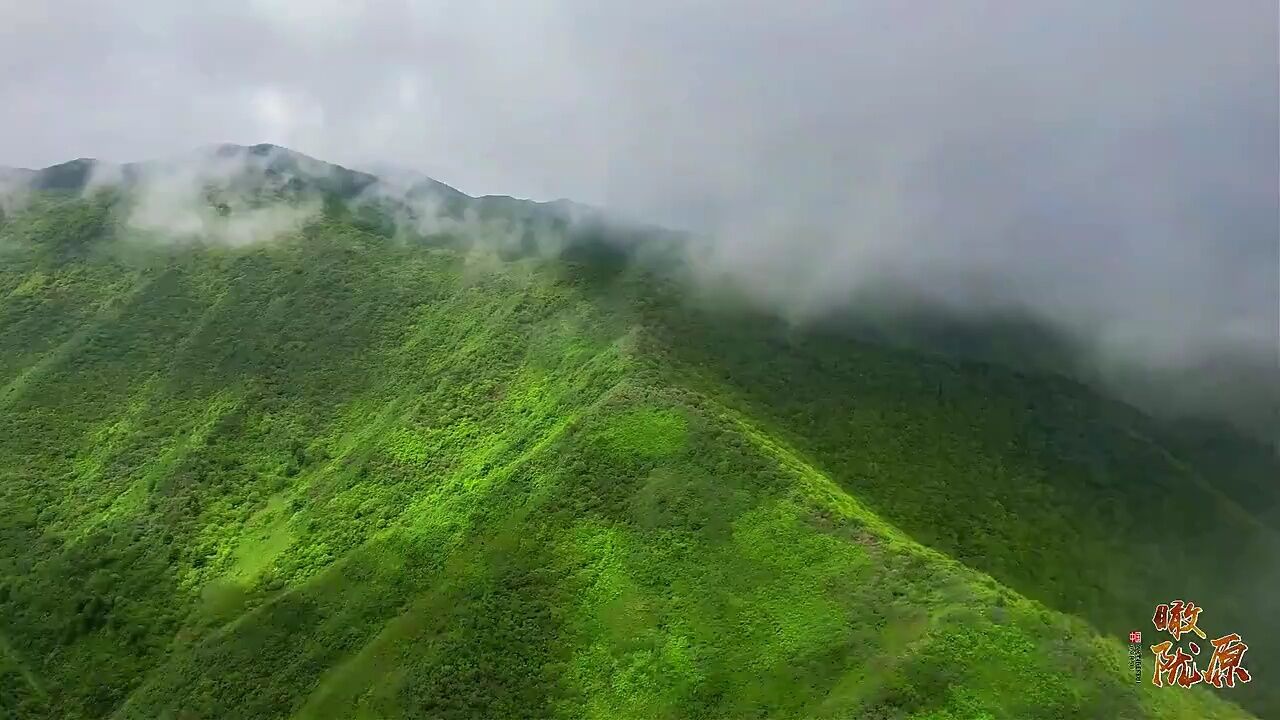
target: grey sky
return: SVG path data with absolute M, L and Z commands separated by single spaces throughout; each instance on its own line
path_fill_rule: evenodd
M 169 155 L 209 142 L 273 142 L 346 165 L 380 161 L 414 167 L 468 192 L 574 199 L 708 231 L 717 238 L 714 262 L 770 299 L 800 310 L 837 301 L 867 279 L 893 277 L 966 304 L 1019 302 L 1092 331 L 1102 347 L 1178 363 L 1198 362 L 1206 349 L 1227 346 L 1274 354 L 1280 322 L 1280 92 L 1275 0 L 1065 2 L 768 2 L 745 1 L 357 2 L 338 0 L 229 0 L 213 3 L 0 0 L 0 165 L 40 166 L 83 155 L 121 161 Z

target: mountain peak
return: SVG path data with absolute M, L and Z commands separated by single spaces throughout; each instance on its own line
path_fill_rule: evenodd
M 79 158 L 36 170 L 14 170 L 0 173 L 0 177 L 35 190 L 81 192 L 100 180 L 128 185 L 151 178 L 162 178 L 172 175 L 206 177 L 215 182 L 237 182 L 254 186 L 263 181 L 285 179 L 293 188 L 350 197 L 378 181 L 374 176 L 320 160 L 296 151 L 268 143 L 249 145 L 222 143 L 198 147 L 186 153 L 160 159 L 118 164 L 91 158 Z
M 66 190 L 77 191 L 83 189 L 89 182 L 93 174 L 102 164 L 99 160 L 92 158 L 86 158 L 82 157 L 35 171 L 30 178 L 31 188 L 39 190 Z

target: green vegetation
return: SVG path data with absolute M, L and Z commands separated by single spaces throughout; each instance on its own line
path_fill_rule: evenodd
M 47 196 L 0 223 L 0 715 L 18 718 L 904 718 L 1238 718 L 1275 713 L 1280 665 L 1265 642 L 1280 635 L 1255 573 L 1278 559 L 1273 459 L 1242 444 L 1230 479 L 1213 475 L 1214 453 L 1070 382 L 888 349 L 836 336 L 800 335 L 760 317 L 730 317 L 684 305 L 675 284 L 639 270 L 606 245 L 572 246 L 554 257 L 488 252 L 457 237 L 402 237 L 379 216 L 334 202 L 298 232 L 239 248 L 156 243 L 119 223 L 119 195 Z M 1202 626 L 1245 634 L 1257 682 L 1223 699 L 1201 689 L 1160 691 L 1131 677 L 1122 632 L 1149 626 L 1152 605 L 1177 596 L 1203 604 Z M 1247 486 L 1259 504 L 1243 505 L 1233 492 Z

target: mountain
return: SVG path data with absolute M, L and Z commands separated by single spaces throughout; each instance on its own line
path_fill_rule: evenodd
M 81 192 L 97 184 L 107 185 L 118 184 L 128 188 L 150 179 L 164 178 L 175 173 L 201 173 L 226 184 L 251 183 L 257 189 L 275 179 L 294 182 L 295 186 L 350 197 L 377 181 L 374 176 L 327 163 L 287 149 L 268 144 L 249 146 L 221 144 L 201 148 L 179 157 L 120 164 L 89 158 L 82 158 L 37 170 L 17 170 L 30 190 Z
M 1280 578 L 1280 468 L 1270 448 L 1226 429 L 1174 427 L 1058 374 L 899 346 L 838 325 L 796 326 L 745 304 L 695 293 L 673 257 L 678 238 L 549 204 L 458 195 L 416 182 L 419 192 L 267 145 L 120 172 L 117 181 L 42 184 L 0 221 L 0 708 L 15 718 L 386 718 L 719 717 L 854 718 L 1236 718 L 1276 716 L 1279 626 L 1268 594 Z M 1214 636 L 1239 631 L 1255 682 L 1222 691 L 1152 687 L 1149 649 L 1137 684 L 1127 658 L 1128 631 L 1151 632 L 1153 606 L 1181 597 L 1204 607 L 1199 625 Z
M 31 177 L 35 171 L 22 168 L 15 168 L 0 166 L 0 187 L 8 191 L 14 186 L 24 185 L 30 182 Z
M 400 189 L 405 193 L 415 195 L 437 194 L 461 200 L 469 199 L 465 194 L 453 187 L 428 176 L 418 171 L 397 165 L 385 163 L 377 163 L 365 168 L 368 173 L 377 177 L 379 181 L 389 186 Z

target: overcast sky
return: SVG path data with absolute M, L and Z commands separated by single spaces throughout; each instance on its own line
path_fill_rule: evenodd
M 169 155 L 211 142 L 272 142 L 350 166 L 379 161 L 416 168 L 472 194 L 499 193 L 543 199 L 566 197 L 712 233 L 720 263 L 777 301 L 804 307 L 836 301 L 866 278 L 898 278 L 965 303 L 1017 301 L 1097 331 L 1102 342 L 1178 362 L 1223 344 L 1274 353 L 1280 320 L 1280 89 L 1276 0 L 821 2 L 563 0 L 543 2 L 355 2 L 351 0 L 223 0 L 205 3 L 0 0 L 0 164 L 36 167 L 83 155 L 122 161 Z

